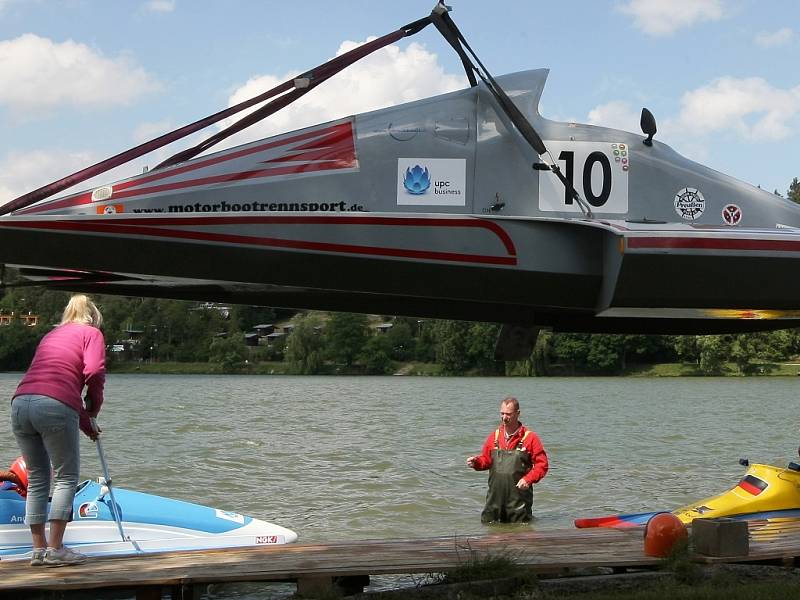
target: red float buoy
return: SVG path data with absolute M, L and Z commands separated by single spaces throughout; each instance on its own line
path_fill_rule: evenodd
M 12 473 L 16 474 L 22 485 L 17 487 L 17 491 L 21 496 L 26 497 L 26 493 L 28 484 L 28 476 L 27 467 L 24 458 L 20 455 L 12 464 L 9 469 Z
M 666 557 L 677 542 L 688 539 L 688 531 L 686 527 L 679 518 L 671 513 L 666 512 L 664 513 L 659 513 L 650 518 L 645 526 L 644 543 L 644 551 L 648 556 L 659 557 Z

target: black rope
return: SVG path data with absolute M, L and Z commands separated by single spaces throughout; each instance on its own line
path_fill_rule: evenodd
M 480 60 L 451 18 L 446 12 L 438 13 L 434 11 L 431 16 L 435 24 L 447 41 L 451 44 L 462 59 L 462 63 L 469 64 L 469 68 L 475 71 L 496 99 L 503 110 L 524 138 L 539 155 L 545 154 L 547 150 L 541 138 L 531 124 L 495 80 Z M 466 48 L 480 67 L 479 70 L 468 58 L 464 48 Z
M 328 79 L 362 58 L 398 39 L 416 34 L 432 22 L 430 17 L 425 17 L 406 25 L 394 32 L 360 46 L 296 77 L 294 81 L 307 79 L 307 87 L 295 87 L 224 129 L 197 144 L 170 157 L 158 164 L 153 170 L 161 169 L 187 161 L 212 147 L 221 141 L 259 122 L 289 105 Z
M 444 18 L 445 17 L 449 18 L 446 12 L 441 15 L 435 8 L 431 14 L 430 19 L 437 29 L 458 55 L 465 71 L 471 87 L 477 86 L 477 80 L 475 76 L 476 68 L 465 52 L 452 28 L 448 26 Z
M 444 5 L 440 2 L 439 9 L 432 12 L 431 17 L 434 24 L 446 40 L 455 50 L 461 59 L 472 86 L 476 85 L 473 72 L 477 74 L 495 98 L 502 109 L 526 141 L 540 156 L 549 152 L 542 139 L 531 123 L 508 96 L 481 61 L 446 10 L 441 10 Z M 570 180 L 563 175 L 557 163 L 554 160 L 552 165 L 545 163 L 537 163 L 532 166 L 537 169 L 542 167 L 554 173 L 564 186 L 568 195 L 583 209 L 588 217 L 592 217 L 591 209 L 584 202 Z M 467 54 L 466 49 L 480 68 L 476 67 Z

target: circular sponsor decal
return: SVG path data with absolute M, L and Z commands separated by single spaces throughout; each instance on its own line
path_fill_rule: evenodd
M 739 224 L 742 218 L 742 211 L 740 207 L 734 204 L 727 204 L 722 210 L 722 217 L 725 224 L 730 226 L 734 226 Z
M 676 195 L 674 200 L 674 204 L 676 212 L 681 218 L 692 221 L 701 217 L 705 209 L 705 199 L 701 192 L 697 189 L 688 187 L 680 190 Z

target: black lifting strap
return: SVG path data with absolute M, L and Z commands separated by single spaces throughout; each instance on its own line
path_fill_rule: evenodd
M 419 32 L 432 22 L 429 16 L 403 26 L 396 31 L 366 43 L 317 67 L 300 75 L 293 80 L 295 89 L 273 100 L 226 128 L 213 135 L 195 146 L 182 151 L 159 163 L 154 170 L 172 166 L 190 159 L 196 156 L 225 139 L 264 119 L 292 103 L 325 81 L 360 59 L 389 44 Z
M 522 113 L 495 80 L 480 60 L 449 15 L 447 8 L 441 1 L 431 14 L 431 20 L 443 36 L 459 55 L 472 85 L 476 85 L 474 73 L 478 75 L 495 98 L 502 109 L 526 141 L 540 156 L 548 152 L 543 141 L 530 122 Z M 545 163 L 533 164 L 535 169 L 552 171 L 564 186 L 567 192 L 590 218 L 593 216 L 591 211 L 572 184 L 562 173 L 557 163 L 549 164 Z M 479 70 L 471 60 L 464 48 L 466 48 L 480 67 Z
M 461 59 L 472 87 L 477 84 L 474 73 L 478 75 L 493 95 L 503 110 L 521 134 L 533 149 L 540 155 L 545 154 L 547 150 L 541 138 L 527 119 L 497 83 L 477 56 L 450 17 L 445 6 L 441 2 L 431 14 L 431 20 L 446 40 L 454 49 Z M 468 56 L 464 48 L 466 48 L 481 68 L 479 70 Z

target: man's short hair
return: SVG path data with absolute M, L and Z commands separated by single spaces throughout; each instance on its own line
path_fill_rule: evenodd
M 515 411 L 519 411 L 520 409 L 518 400 L 515 397 L 509 396 L 507 397 L 501 401 L 501 405 L 508 404 L 512 404 L 515 410 Z

